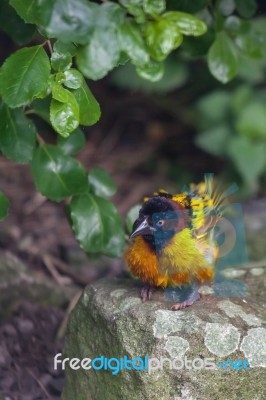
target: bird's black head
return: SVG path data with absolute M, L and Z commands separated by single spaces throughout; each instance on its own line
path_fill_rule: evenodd
M 134 237 L 141 235 L 154 251 L 160 251 L 174 235 L 185 227 L 185 220 L 184 215 L 185 211 L 182 206 L 175 202 L 169 197 L 159 195 L 151 198 L 145 202 L 139 212 L 139 216 L 133 226 L 133 230 L 130 237 Z

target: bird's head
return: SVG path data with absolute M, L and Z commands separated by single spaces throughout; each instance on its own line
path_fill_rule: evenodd
M 187 211 L 178 203 L 174 201 L 169 197 L 159 195 L 151 198 L 145 202 L 139 212 L 139 217 L 134 223 L 132 232 L 130 236 L 132 238 L 141 235 L 144 239 L 156 251 L 160 250 L 172 239 L 174 235 L 183 230 L 188 224 L 188 219 L 189 219 Z

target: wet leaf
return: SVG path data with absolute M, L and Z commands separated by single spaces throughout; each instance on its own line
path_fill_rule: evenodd
M 74 155 L 78 153 L 78 152 L 82 150 L 86 143 L 86 139 L 84 134 L 79 127 L 76 130 L 72 132 L 70 136 L 67 138 L 61 137 L 63 136 L 58 136 L 57 141 L 57 145 L 65 154 L 70 155 Z
M 75 159 L 64 153 L 61 149 L 56 146 L 42 144 L 35 152 L 32 163 L 32 173 L 35 185 L 40 193 L 52 200 L 59 201 L 67 197 L 85 192 L 88 188 L 87 175 L 85 170 L 81 164 Z
M 75 97 L 79 107 L 79 121 L 81 125 L 90 126 L 96 123 L 99 119 L 101 115 L 101 112 L 99 104 L 91 92 L 85 80 L 83 78 L 81 87 L 77 89 L 72 91 L 72 92 Z
M 94 194 L 100 196 L 104 197 L 108 197 L 114 195 L 116 191 L 116 186 L 113 180 L 103 169 L 99 168 L 96 167 L 91 169 L 88 176 L 90 187 Z
M 50 64 L 49 59 L 42 46 L 32 46 L 34 47 L 20 49 L 11 55 L 4 63 L 1 69 L 0 76 L 0 91 L 4 101 L 9 107 L 18 107 L 29 103 L 41 92 L 48 86 L 48 80 L 50 73 Z
M 79 123 L 79 106 L 75 97 L 72 93 L 58 85 L 57 87 L 57 91 L 54 90 L 53 95 L 54 97 L 51 102 L 50 111 L 50 120 L 53 127 L 58 133 L 64 137 L 68 137 L 70 133 L 74 131 L 78 127 Z
M 217 36 L 208 53 L 208 64 L 210 71 L 214 77 L 223 83 L 226 83 L 233 79 L 237 73 L 238 69 L 238 60 L 236 50 L 234 45 L 230 38 L 224 32 L 220 32 Z
M 0 106 L 0 148 L 3 153 L 6 157 L 10 158 L 15 161 L 21 163 L 27 163 L 32 159 L 33 153 L 35 147 L 36 135 L 36 129 L 34 123 L 24 115 L 23 109 L 14 109 L 8 108 L 3 102 Z
M 124 232 L 120 217 L 114 205 L 109 201 L 101 197 L 90 194 L 85 194 L 85 195 L 74 197 L 70 205 L 71 213 L 72 225 L 76 238 L 79 242 L 81 247 L 88 253 L 101 253 L 113 257 L 120 257 L 123 253 L 125 241 L 124 236 Z

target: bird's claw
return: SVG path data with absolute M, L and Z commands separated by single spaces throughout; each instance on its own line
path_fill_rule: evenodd
M 141 290 L 140 296 L 143 303 L 144 302 L 148 300 L 152 300 L 151 299 L 152 294 L 155 289 L 153 286 L 149 285 L 145 285 Z
M 186 302 L 177 303 L 172 306 L 171 305 L 171 310 L 176 311 L 181 310 L 190 306 L 195 302 L 193 301 L 184 301 Z

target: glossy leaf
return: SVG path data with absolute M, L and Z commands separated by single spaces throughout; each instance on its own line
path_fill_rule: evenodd
M 70 92 L 66 89 L 61 86 L 62 85 L 56 84 L 53 86 L 52 93 L 52 98 L 58 101 L 63 103 L 67 103 L 69 99 L 69 96 Z
M 139 216 L 139 211 L 141 207 L 141 204 L 138 204 L 134 206 L 128 211 L 126 218 L 126 224 L 128 232 L 131 233 L 132 231 L 133 225 L 136 220 Z
M 35 147 L 36 133 L 36 129 L 34 123 L 24 115 L 23 109 L 11 109 L 6 106 L 3 102 L 0 106 L 0 148 L 3 153 L 6 157 L 10 158 L 15 161 L 21 163 L 27 163 L 32 159 L 33 153 Z
M 228 153 L 240 174 L 245 182 L 249 184 L 254 186 L 258 178 L 266 169 L 265 147 L 260 143 L 255 143 L 244 137 L 234 137 L 229 144 Z
M 163 63 L 156 62 L 151 60 L 147 65 L 137 67 L 136 70 L 137 74 L 142 78 L 148 80 L 152 82 L 156 82 L 160 80 L 163 77 L 164 73 L 164 67 Z
M 128 64 L 122 68 L 118 68 L 112 73 L 111 80 L 112 84 L 113 84 L 120 88 L 127 89 L 135 91 L 139 91 L 147 93 L 158 93 L 163 94 L 171 92 L 184 85 L 188 78 L 188 71 L 186 67 L 183 63 L 179 63 L 173 58 L 168 58 L 162 65 L 166 71 L 162 77 L 159 76 L 160 80 L 154 81 L 153 82 L 149 80 L 141 78 L 136 72 L 135 68 L 132 64 Z
M 237 46 L 246 56 L 256 59 L 261 58 L 262 54 L 261 49 L 261 44 L 259 43 L 249 35 L 239 35 L 235 37 L 235 42 Z
M 86 143 L 85 135 L 84 134 L 79 127 L 76 130 L 72 132 L 70 136 L 67 138 L 63 138 L 62 136 L 58 136 L 57 141 L 57 145 L 65 154 L 70 155 L 74 155 L 81 151 L 84 147 Z
M 50 95 L 49 97 L 42 99 L 38 99 L 34 100 L 31 104 L 31 108 L 37 116 L 38 116 L 49 124 L 51 123 L 50 120 L 50 104 L 51 100 Z
M 63 53 L 67 53 L 71 54 L 72 57 L 76 55 L 78 49 L 76 45 L 74 43 L 70 42 L 65 43 L 59 40 L 57 40 L 54 44 L 53 49 L 55 52 L 65 54 Z
M 113 257 L 120 257 L 123 253 L 125 241 L 124 236 L 124 232 L 119 215 L 114 205 L 109 201 L 101 197 L 90 194 L 85 194 L 87 195 L 78 196 L 73 199 L 70 206 L 71 212 L 71 217 L 76 238 L 79 242 L 81 247 L 88 253 L 101 253 Z
M 86 191 L 88 187 L 87 177 L 86 172 L 82 165 L 75 159 L 67 155 L 59 148 L 55 146 L 45 144 L 41 144 L 35 152 L 32 163 L 32 173 L 35 185 L 40 193 L 52 200 L 59 201 L 73 195 L 82 193 Z
M 235 8 L 235 0 L 218 0 L 217 5 L 216 5 L 220 13 L 224 16 L 228 16 L 233 13 L 233 12 Z
M 241 109 L 239 117 L 236 126 L 239 133 L 244 136 L 251 139 L 261 139 L 266 140 L 266 106 L 261 102 L 255 100 L 247 105 Z
M 99 28 L 92 34 L 90 38 L 90 42 L 84 47 L 79 50 L 77 57 L 77 64 L 82 73 L 88 78 L 95 80 L 102 78 L 111 70 L 115 67 L 119 59 L 120 51 L 117 34 L 112 28 L 107 31 Z
M 15 9 L 17 13 L 24 21 L 29 23 L 36 24 L 39 22 L 38 17 L 38 7 L 36 3 L 35 5 L 33 0 L 22 0 L 24 1 L 18 0 L 9 0 L 10 5 Z M 34 5 L 34 7 L 33 8 L 33 3 Z
M 168 12 L 163 15 L 163 19 L 164 19 L 170 23 L 176 25 L 176 26 L 182 34 L 192 36 L 198 36 L 202 35 L 207 31 L 207 27 L 205 23 L 205 22 L 194 16 L 190 14 L 182 12 L 175 11 L 172 11 Z
M 128 13 L 134 16 L 137 23 L 141 23 L 145 22 L 146 18 L 145 13 L 142 6 L 143 6 L 143 0 L 119 0 L 120 3 L 126 8 Z
M 64 71 L 70 68 L 72 64 L 72 57 L 70 53 L 68 52 L 63 53 L 59 52 L 53 52 L 51 58 L 51 65 L 53 70 L 56 71 Z
M 49 38 L 57 38 L 65 42 L 74 42 L 84 44 L 88 41 L 91 33 L 94 27 L 95 15 L 99 7 L 97 4 L 83 0 L 43 0 L 38 2 L 31 0 L 10 0 L 10 4 L 14 7 L 20 16 L 27 22 L 37 24 L 46 34 Z
M 1 29 L 9 35 L 18 45 L 22 45 L 28 43 L 31 39 L 35 31 L 35 27 L 33 25 L 25 24 L 23 20 L 19 17 L 15 10 L 9 4 L 8 0 L 1 0 L 0 5 L 0 25 Z
M 148 23 L 146 27 L 144 32 L 150 55 L 157 61 L 163 61 L 171 51 L 180 46 L 182 42 L 183 38 L 181 33 L 175 23 L 165 18 L 157 21 Z
M 143 8 L 145 12 L 146 13 L 152 15 L 160 14 L 164 11 L 166 6 L 165 1 L 166 0 L 144 0 L 143 3 Z
M 208 64 L 210 71 L 214 77 L 223 83 L 226 83 L 233 79 L 237 73 L 238 69 L 238 60 L 236 50 L 234 45 L 230 38 L 223 31 L 217 35 L 216 39 L 210 49 L 208 53 Z
M 116 186 L 114 182 L 110 176 L 102 169 L 97 167 L 91 169 L 88 176 L 90 187 L 94 194 L 99 196 L 106 197 L 114 195 L 116 191 Z
M 198 147 L 207 152 L 215 156 L 223 156 L 226 152 L 229 138 L 230 139 L 231 135 L 230 131 L 227 125 L 223 124 L 224 125 L 219 125 L 215 127 L 202 132 L 197 136 L 195 142 Z
M 99 104 L 91 92 L 89 88 L 84 79 L 83 79 L 81 87 L 77 89 L 72 91 L 72 92 L 75 97 L 79 107 L 79 121 L 81 125 L 90 126 L 96 123 L 99 119 L 101 115 L 101 112 Z
M 149 61 L 149 55 L 142 35 L 138 25 L 128 20 L 119 26 L 119 37 L 120 47 L 130 58 L 134 64 L 139 65 L 147 64 Z
M 255 13 L 257 9 L 257 4 L 256 0 L 235 0 L 237 10 L 241 16 L 245 18 L 249 18 L 253 16 Z
M 9 205 L 9 201 L 7 197 L 1 192 L 0 193 L 0 221 L 1 221 L 8 215 Z
M 56 95 L 56 97 L 61 99 L 60 101 L 53 98 L 51 102 L 50 111 L 50 120 L 53 127 L 58 133 L 64 137 L 68 137 L 70 133 L 74 131 L 78 127 L 79 123 L 79 106 L 75 97 L 72 93 L 65 89 L 61 88 Z
M 83 82 L 83 77 L 81 73 L 78 70 L 74 69 L 70 69 L 64 73 L 65 77 L 64 85 L 69 88 L 73 89 L 77 89 L 80 88 Z
M 0 78 L 0 91 L 5 103 L 11 107 L 18 107 L 27 104 L 48 86 L 48 80 L 50 73 L 50 66 L 49 59 L 42 46 L 34 46 L 29 48 L 24 48 L 12 54 L 4 63 L 1 69 Z

